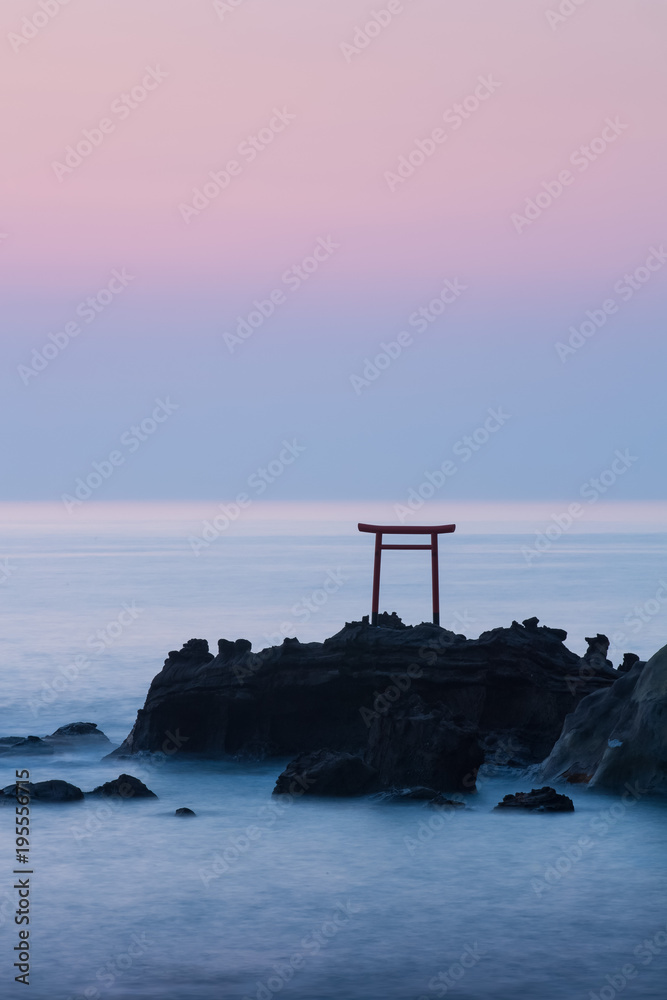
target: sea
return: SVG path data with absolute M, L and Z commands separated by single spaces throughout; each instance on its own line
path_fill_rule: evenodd
M 0 788 L 15 782 L 15 769 L 28 769 L 31 782 L 60 777 L 87 791 L 125 770 L 144 781 L 159 798 L 117 802 L 90 799 L 65 805 L 32 804 L 29 862 L 17 862 L 13 807 L 0 808 L 0 992 L 3 997 L 104 1000 L 237 1000 L 412 1000 L 454 997 L 469 1000 L 613 1000 L 615 996 L 663 999 L 667 996 L 667 801 L 629 792 L 620 798 L 569 785 L 574 814 L 511 815 L 493 810 L 505 793 L 531 788 L 530 774 L 483 771 L 465 810 L 441 811 L 417 802 L 392 805 L 372 797 L 348 800 L 271 798 L 272 786 L 287 760 L 191 760 L 184 754 L 106 760 L 101 749 L 44 757 L 0 756 Z M 95 722 L 110 740 L 109 750 L 126 736 L 166 655 L 189 639 L 249 638 L 255 651 L 289 637 L 318 642 L 370 611 L 373 536 L 357 531 L 357 522 L 458 525 L 440 540 L 441 622 L 468 637 L 536 615 L 542 624 L 568 630 L 568 648 L 582 655 L 588 635 L 607 634 L 614 664 L 628 651 L 646 659 L 667 642 L 667 504 L 601 504 L 573 519 L 566 503 L 438 504 L 399 516 L 390 502 L 252 504 L 248 509 L 212 503 L 92 503 L 72 509 L 41 503 L 0 505 L 0 736 L 46 735 L 70 721 Z M 428 552 L 384 552 L 380 610 L 396 611 L 408 625 L 431 618 Z M 18 882 L 29 874 L 29 989 L 15 980 L 19 947 Z M 196 817 L 175 817 L 178 807 L 190 807 Z

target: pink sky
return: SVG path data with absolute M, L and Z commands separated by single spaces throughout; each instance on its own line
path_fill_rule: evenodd
M 664 126 L 666 6 L 662 0 L 387 0 L 239 0 L 220 16 L 212 0 L 68 0 L 5 0 L 0 9 L 3 142 L 0 259 L 6 290 L 2 391 L 18 432 L 6 443 L 7 499 L 60 497 L 165 395 L 179 402 L 178 414 L 118 471 L 98 499 L 232 497 L 285 440 L 299 439 L 309 455 L 276 485 L 272 499 L 400 498 L 500 405 L 513 419 L 452 483 L 453 494 L 485 500 L 578 496 L 582 485 L 608 466 L 619 448 L 638 457 L 609 500 L 658 499 L 667 485 L 660 403 L 663 394 L 665 257 L 629 301 L 613 289 L 623 275 L 641 267 L 663 240 L 667 133 Z M 357 394 L 353 380 L 442 288 L 445 279 L 465 285 L 465 293 L 379 378 Z M 108 285 L 113 269 L 132 276 L 122 293 L 43 371 L 25 379 L 25 366 L 76 314 L 80 302 Z M 222 338 L 284 282 L 293 268 L 312 268 L 257 332 L 233 354 Z M 572 358 L 561 359 L 555 347 L 612 295 L 622 306 Z M 232 160 L 228 186 L 185 221 L 183 207 Z M 86 131 L 96 146 L 66 173 L 66 149 L 85 142 Z M 333 248 L 323 260 L 311 258 L 322 241 Z
M 631 252 L 661 237 L 654 210 L 661 198 L 665 147 L 663 112 L 667 10 L 662 3 L 589 0 L 554 30 L 545 17 L 557 2 L 407 0 L 388 26 L 348 63 L 341 48 L 383 3 L 244 0 L 221 20 L 211 2 L 176 0 L 73 0 L 16 53 L 8 38 L 39 5 L 25 0 L 6 0 L 0 13 L 0 33 L 7 37 L 3 61 L 3 187 L 13 193 L 3 212 L 5 269 L 19 282 L 84 286 L 108 267 L 124 263 L 159 282 L 174 279 L 190 288 L 220 282 L 222 274 L 259 285 L 306 252 L 312 238 L 335 229 L 345 246 L 330 277 L 355 295 L 361 282 L 409 281 L 437 266 L 516 285 L 560 281 L 563 273 L 587 275 L 623 268 Z M 180 218 L 177 206 L 233 155 L 242 140 L 268 123 L 274 107 L 287 108 L 297 118 L 189 228 Z M 618 116 L 629 127 L 520 240 L 509 219 L 567 164 L 571 151 L 598 136 L 607 117 Z M 474 91 L 479 75 L 492 76 L 501 86 L 394 195 L 383 174 L 442 122 L 442 113 Z M 116 128 L 78 169 L 59 183 L 51 164 L 108 114 L 114 100 L 140 82 L 148 67 L 160 67 L 167 77 L 124 121 L 111 114 Z

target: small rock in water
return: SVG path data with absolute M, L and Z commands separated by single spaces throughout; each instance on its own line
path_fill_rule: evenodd
M 151 797 L 157 797 L 145 784 L 135 777 L 127 774 L 121 774 L 118 778 L 103 784 L 87 794 L 119 797 L 126 798 Z
M 100 730 L 95 723 L 83 722 L 76 722 L 59 727 L 52 735 L 44 737 L 47 742 L 69 746 L 85 745 L 87 743 L 98 745 L 111 743 L 108 737 Z
M 540 789 L 533 789 L 530 793 L 522 792 L 506 795 L 501 803 L 497 804 L 496 809 L 507 808 L 514 808 L 540 812 L 574 812 L 574 805 L 570 797 L 557 793 L 553 788 L 546 786 Z
M 181 808 L 176 809 L 174 816 L 196 816 L 196 813 L 192 810 L 186 807 L 181 807 Z
M 429 805 L 434 807 L 450 809 L 461 808 L 465 808 L 465 803 L 459 800 L 455 800 L 447 798 L 440 792 L 436 797 L 429 802 Z
M 84 795 L 80 788 L 62 780 L 54 779 L 35 783 L 27 782 L 22 782 L 21 787 L 26 789 L 31 800 L 47 802 L 69 802 L 83 799 Z M 0 791 L 0 801 L 16 801 L 16 785 L 12 784 L 7 786 Z

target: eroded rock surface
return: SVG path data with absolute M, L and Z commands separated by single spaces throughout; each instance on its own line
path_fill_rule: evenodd
M 409 699 L 416 694 L 436 740 L 446 743 L 444 733 L 451 723 L 477 732 L 479 741 L 506 753 L 523 767 L 547 757 L 560 733 L 565 718 L 585 695 L 608 688 L 617 675 L 602 656 L 586 663 L 564 645 L 565 631 L 541 627 L 535 618 L 486 632 L 472 640 L 428 623 L 407 627 L 394 615 L 383 615 L 375 628 L 365 620 L 349 623 L 325 642 L 301 644 L 296 638 L 254 654 L 248 640 L 220 640 L 215 657 L 204 639 L 192 639 L 179 651 L 172 651 L 154 680 L 131 733 L 113 756 L 147 752 L 281 756 L 319 751 L 323 748 L 360 755 L 365 753 L 372 727 L 391 728 L 411 741 L 417 718 L 407 724 Z M 432 784 L 424 751 L 422 761 L 404 762 L 407 784 Z M 384 769 L 388 752 L 378 752 L 377 767 Z
M 544 780 L 571 780 L 578 775 L 587 777 L 590 786 L 620 793 L 630 782 L 640 792 L 667 792 L 667 645 L 644 664 L 639 660 L 626 672 L 622 673 L 611 687 L 593 693 L 581 701 L 574 712 L 566 719 L 561 736 L 541 769 Z

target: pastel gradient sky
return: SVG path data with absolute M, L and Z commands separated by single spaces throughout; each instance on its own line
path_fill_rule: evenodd
M 236 0 L 235 6 L 203 0 L 71 0 L 64 6 L 37 0 L 4 0 L 0 12 L 3 142 L 0 265 L 4 290 L 2 392 L 5 409 L 2 500 L 59 500 L 116 451 L 122 460 L 93 492 L 95 499 L 232 499 L 257 469 L 279 461 L 286 440 L 305 450 L 266 486 L 266 500 L 382 499 L 400 502 L 433 471 L 454 459 L 457 471 L 439 491 L 438 500 L 577 500 L 584 485 L 612 466 L 618 451 L 633 458 L 603 496 L 616 501 L 661 499 L 665 492 L 664 307 L 667 265 L 658 252 L 665 240 L 667 5 L 660 0 L 402 0 Z M 179 207 L 234 158 L 241 167 L 225 189 L 187 223 Z M 236 345 L 224 336 L 277 288 L 282 292 L 273 314 Z M 112 126 L 80 164 L 57 176 L 54 166 L 106 117 Z M 133 276 L 89 324 L 76 308 L 109 284 L 113 270 Z M 421 330 L 407 319 L 438 296 L 446 279 L 464 290 Z M 249 162 L 239 145 L 276 120 L 276 110 L 295 117 Z M 283 278 L 318 246 L 333 246 L 305 282 Z M 357 30 L 390 7 L 395 13 L 358 52 L 350 50 Z M 382 370 L 364 367 L 403 331 L 413 337 Z M 493 83 L 465 120 L 445 113 L 474 93 L 481 77 Z M 605 323 L 563 351 L 589 310 Z M 152 68 L 154 89 L 115 111 Z M 446 138 L 428 156 L 412 152 L 436 130 Z M 175 404 L 165 420 L 151 424 L 157 398 Z M 543 206 L 532 221 L 516 222 L 540 191 Z M 566 169 L 571 179 L 552 200 L 545 189 Z M 388 178 L 411 153 L 414 166 L 403 181 Z M 55 341 L 72 321 L 81 331 L 62 348 Z M 574 152 L 583 145 L 593 150 L 584 170 Z M 508 415 L 488 432 L 489 409 Z M 469 460 L 461 442 L 476 433 Z M 624 281 L 640 267 L 635 289 Z

